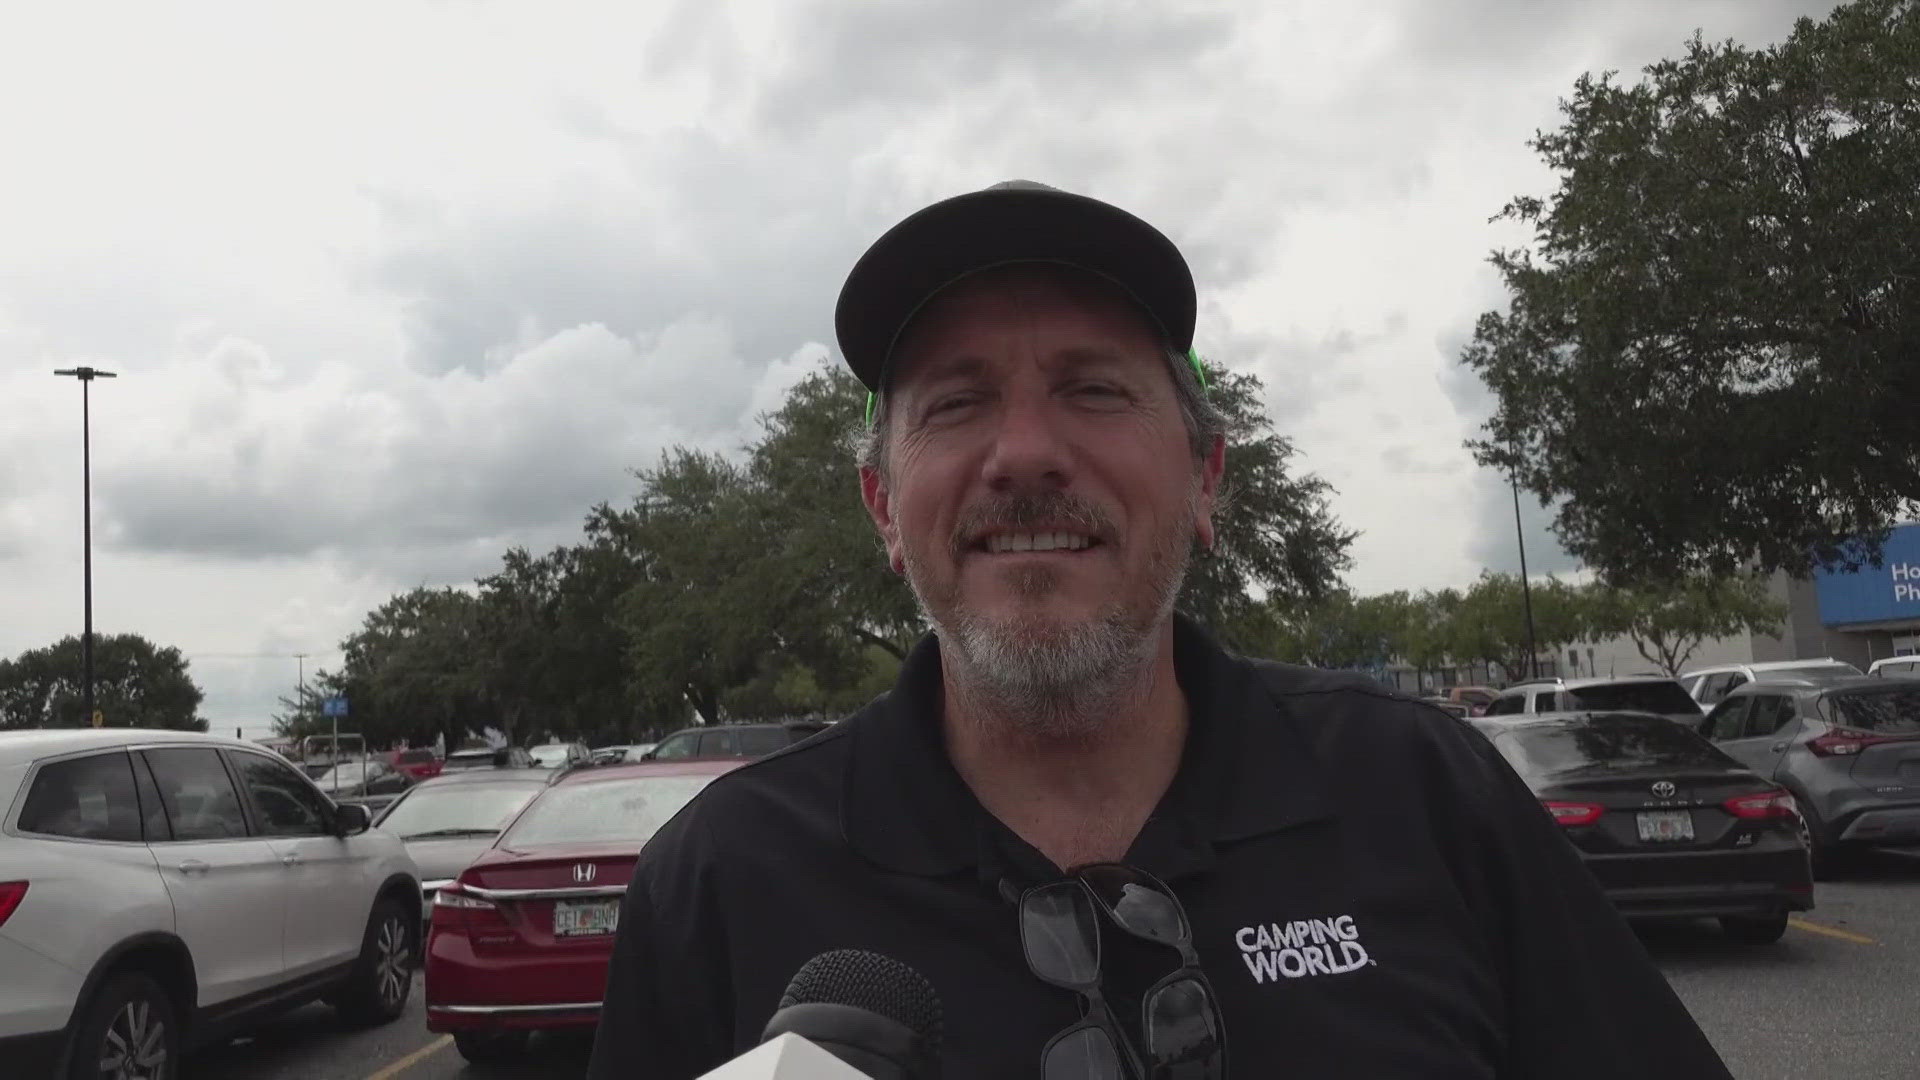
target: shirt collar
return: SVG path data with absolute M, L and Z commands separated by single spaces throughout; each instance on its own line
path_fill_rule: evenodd
M 1175 615 L 1174 648 L 1176 677 L 1188 700 L 1190 723 L 1187 745 L 1176 778 L 1131 854 L 1147 869 L 1168 877 L 1206 869 L 1217 846 L 1329 816 L 1332 808 L 1302 719 L 1273 695 L 1251 662 L 1222 650 L 1192 619 Z M 894 871 L 929 876 L 955 873 L 981 863 L 981 827 L 987 815 L 948 759 L 940 727 L 941 673 L 938 639 L 930 633 L 909 652 L 893 689 L 846 721 L 852 740 L 842 805 L 842 828 L 848 843 L 866 859 Z

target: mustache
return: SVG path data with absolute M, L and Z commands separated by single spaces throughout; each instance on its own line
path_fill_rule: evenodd
M 960 517 L 951 539 L 951 552 L 957 558 L 967 552 L 983 533 L 1000 530 L 1027 530 L 1041 525 L 1072 528 L 1110 543 L 1115 530 L 1112 520 L 1097 503 L 1075 494 L 1055 490 L 1051 492 L 1031 492 L 989 497 L 967 508 Z

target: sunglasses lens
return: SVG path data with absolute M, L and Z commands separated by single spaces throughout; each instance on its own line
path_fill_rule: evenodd
M 1221 1060 L 1222 1034 L 1218 1015 L 1210 994 L 1198 980 L 1187 978 L 1169 984 L 1156 992 L 1146 1004 L 1148 1050 L 1154 1061 L 1175 1066 L 1168 1076 L 1181 1078 L 1200 1078 L 1214 1076 Z
M 1039 887 L 1030 891 L 1023 898 L 1020 909 L 1022 938 L 1027 960 L 1034 974 L 1047 981 L 1068 988 L 1085 988 L 1096 984 L 1099 971 L 1099 955 L 1096 917 L 1090 901 L 1077 885 L 1069 882 Z
M 1082 869 L 1079 876 L 1100 898 L 1118 923 L 1130 933 L 1179 948 L 1189 937 L 1189 929 L 1184 913 L 1176 900 L 1157 881 L 1129 867 L 1118 865 L 1104 865 Z
M 1043 1080 L 1124 1080 L 1117 1050 L 1106 1031 L 1097 1027 L 1084 1027 L 1063 1034 L 1048 1045 L 1043 1058 Z

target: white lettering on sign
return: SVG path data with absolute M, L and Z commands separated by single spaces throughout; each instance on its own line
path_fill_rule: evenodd
M 1312 976 L 1345 974 L 1374 963 L 1361 941 L 1357 927 L 1351 916 L 1343 915 L 1330 919 L 1313 919 L 1242 927 L 1234 936 L 1252 978 L 1259 983 Z

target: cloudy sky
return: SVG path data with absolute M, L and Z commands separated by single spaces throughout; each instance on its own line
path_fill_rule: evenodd
M 1487 221 L 1512 194 L 1547 191 L 1549 179 L 1524 144 L 1583 71 L 1638 68 L 1677 51 L 1693 31 L 1754 44 L 1775 41 L 1831 0 L 1391 0 L 1194 4 L 1141 0 L 785 0 L 635 4 L 455 3 L 14 6 L 0 55 L 0 654 L 11 655 L 80 629 L 80 391 L 51 370 L 85 362 L 120 372 L 93 394 L 96 627 L 141 633 L 187 652 L 216 726 L 260 731 L 299 667 L 326 665 L 365 612 L 401 588 L 471 582 L 512 543 L 542 548 L 571 539 L 590 504 L 631 496 L 629 470 L 676 442 L 731 450 L 798 376 L 834 357 L 830 310 L 842 275 L 866 243 L 903 214 L 945 196 L 1018 176 L 1093 194 L 1143 214 L 1182 244 L 1200 279 L 1202 351 L 1265 379 L 1274 420 L 1337 491 L 1336 513 L 1359 532 L 1350 582 L 1361 591 L 1444 586 L 1515 564 L 1508 490 L 1461 449 L 1490 406 L 1456 358 L 1476 315 L 1502 298 L 1484 254 L 1519 237 Z M 1533 569 L 1568 569 L 1530 507 Z

